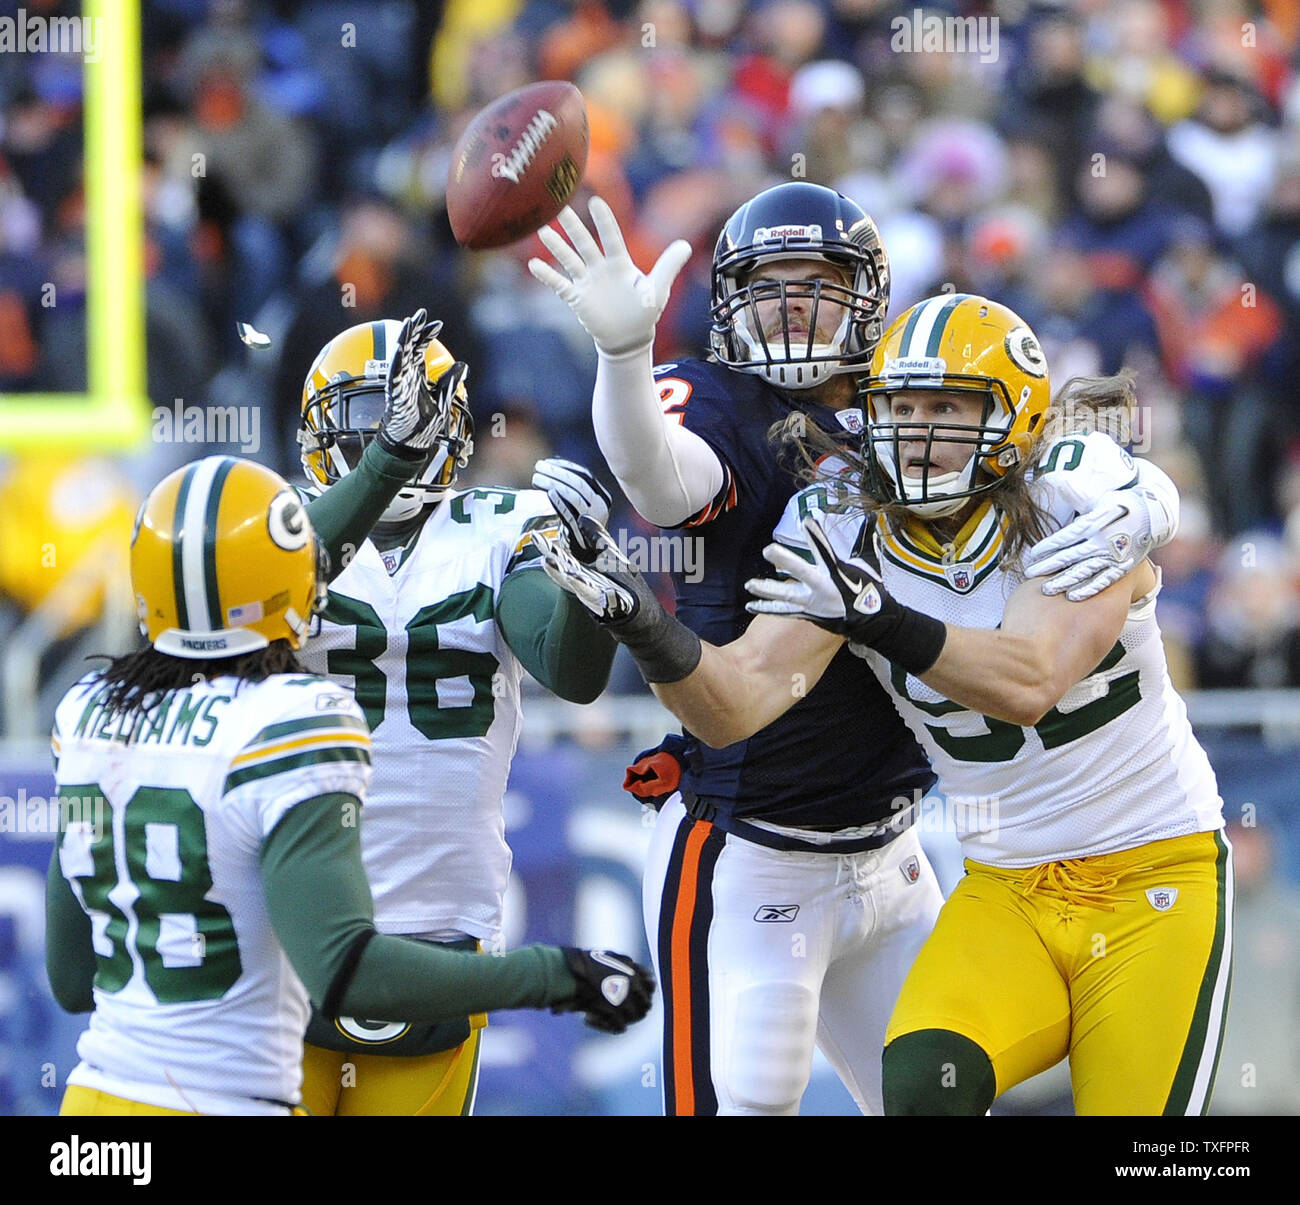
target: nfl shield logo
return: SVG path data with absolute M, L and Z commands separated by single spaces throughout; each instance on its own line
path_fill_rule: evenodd
M 395 549 L 381 553 L 386 572 L 391 576 L 398 569 L 400 562 L 400 551 Z
M 1145 894 L 1149 902 L 1154 909 L 1161 912 L 1168 911 L 1176 901 L 1178 893 L 1178 888 L 1152 888 L 1146 890 Z
M 1113 551 L 1114 557 L 1117 561 L 1123 559 L 1129 548 L 1130 544 L 1130 537 L 1124 533 L 1119 533 L 1110 540 Z
M 919 860 L 915 855 L 908 857 L 900 866 L 900 870 L 903 876 L 908 883 L 914 883 L 918 881 L 920 873 Z
M 943 566 L 943 571 L 948 582 L 954 590 L 964 593 L 971 588 L 973 581 L 973 574 L 971 566 L 967 563 L 948 565 Z

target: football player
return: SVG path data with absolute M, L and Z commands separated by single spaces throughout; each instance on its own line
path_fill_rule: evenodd
M 584 704 L 597 698 L 607 681 L 616 645 L 580 606 L 541 572 L 529 534 L 559 529 L 557 510 L 544 492 L 483 486 L 456 490 L 456 476 L 471 455 L 473 434 L 466 387 L 467 367 L 433 338 L 420 365 L 421 379 L 445 416 L 437 442 L 413 482 L 401 489 L 333 582 L 304 664 L 353 691 L 372 733 L 375 769 L 361 840 L 379 930 L 459 950 L 499 949 L 511 854 L 505 839 L 502 800 L 522 721 L 520 690 L 524 669 L 558 696 Z M 487 1018 L 475 1011 L 435 1026 L 398 1012 L 325 1014 L 317 1010 L 306 1033 L 304 1104 L 314 1114 L 457 1115 L 471 1111 L 477 1082 L 479 1032 Z M 349 327 L 324 346 L 307 373 L 302 398 L 301 458 L 312 488 L 330 494 L 346 483 L 376 436 L 399 325 L 392 320 Z M 588 471 L 567 461 L 542 461 L 538 467 L 568 515 L 607 518 L 609 495 Z
M 618 1031 L 648 1010 L 653 981 L 622 955 L 534 946 L 493 959 L 376 932 L 359 846 L 360 812 L 370 774 L 371 742 L 362 708 L 346 689 L 303 670 L 296 657 L 325 598 L 324 553 L 300 498 L 278 475 L 250 461 L 212 456 L 179 469 L 151 490 L 137 517 L 131 548 L 131 575 L 148 647 L 115 660 L 78 683 L 59 705 L 52 739 L 60 810 L 59 834 L 47 881 L 47 970 L 57 1000 L 70 1011 L 93 1010 L 63 1101 L 63 1114 L 298 1113 L 303 1034 L 311 1000 L 326 1018 L 345 1014 L 405 1017 L 429 1026 L 485 1009 L 531 1007 L 585 1011 L 591 1024 Z
M 603 575 L 552 545 L 546 569 L 579 592 L 637 656 L 660 698 L 709 743 L 725 746 L 758 730 L 789 708 L 791 675 L 814 681 L 846 645 L 869 664 L 930 757 L 963 842 L 966 870 L 908 976 L 889 1024 L 882 1066 L 886 1113 L 983 1114 L 998 1094 L 1069 1055 L 1078 1114 L 1200 1113 L 1209 1103 L 1230 973 L 1232 874 L 1215 777 L 1169 681 L 1154 613 L 1160 574 L 1146 558 L 1083 602 L 1045 593 L 1019 569 L 1026 548 L 1083 514 L 1126 502 L 1136 476 L 1134 461 L 1105 434 L 1050 431 L 1048 368 L 1034 334 L 1012 311 L 984 297 L 945 293 L 915 306 L 894 323 L 877 349 L 864 393 L 866 416 L 857 499 L 834 500 L 842 475 L 792 498 L 764 555 L 786 578 L 749 582 L 756 618 L 740 639 L 718 650 L 667 617 L 624 565 Z M 1070 384 L 1066 400 L 1131 402 L 1131 382 L 1118 378 Z M 586 538 L 614 554 L 607 537 L 590 527 Z M 1150 1001 L 1161 1000 L 1161 1023 L 1150 1025 Z
M 714 749 L 693 728 L 643 757 L 628 775 L 635 794 L 663 797 L 644 879 L 644 918 L 664 993 L 663 1080 L 665 1109 L 671 1113 L 795 1113 L 810 1074 L 816 1042 L 864 1113 L 881 1112 L 879 1049 L 898 989 L 942 902 L 939 888 L 911 823 L 935 779 L 919 747 L 864 661 L 839 649 L 818 681 L 788 678 L 789 710 L 743 738 Z M 717 239 L 712 268 L 712 358 L 651 366 L 655 325 L 690 247 L 678 241 L 645 276 L 632 264 L 613 214 L 598 197 L 589 206 L 601 243 L 569 209 L 559 219 L 572 245 L 551 229 L 540 234 L 562 271 L 534 259 L 531 272 L 565 299 L 593 337 L 599 357 L 592 416 L 602 452 L 630 501 L 644 517 L 698 543 L 699 580 L 676 573 L 677 616 L 693 633 L 720 645 L 738 638 L 748 625 L 743 582 L 763 572 L 762 547 L 800 483 L 793 458 L 781 459 L 769 433 L 779 424 L 848 441 L 863 423 L 856 392 L 885 326 L 890 264 L 875 224 L 852 200 L 819 185 L 794 181 L 763 191 L 732 214 Z M 1067 572 L 1086 556 L 1077 528 L 1055 552 Z M 1151 513 L 1134 497 L 1134 527 Z

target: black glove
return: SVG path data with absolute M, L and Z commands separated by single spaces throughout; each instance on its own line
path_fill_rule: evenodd
M 946 639 L 946 626 L 940 621 L 897 602 L 886 590 L 875 554 L 865 549 L 867 559 L 840 560 L 818 521 L 807 517 L 802 524 L 814 559 L 811 564 L 778 543 L 767 546 L 762 556 L 787 576 L 781 579 L 752 579 L 745 586 L 755 600 L 746 605 L 752 613 L 784 615 L 807 620 L 854 643 L 873 648 L 916 676 L 930 668 L 940 655 Z
M 650 1009 L 655 987 L 653 974 L 625 955 L 602 950 L 587 950 L 563 947 L 566 963 L 577 983 L 576 994 L 569 1000 L 551 1006 L 552 1013 L 583 1012 L 588 1026 L 607 1033 L 622 1033 L 632 1024 L 642 1019 Z
M 376 436 L 377 441 L 386 451 L 408 460 L 427 459 L 438 437 L 445 433 L 447 421 L 446 408 L 430 389 L 427 381 L 424 359 L 429 345 L 441 331 L 442 321 L 428 320 L 425 309 L 420 309 L 403 322 L 389 366 L 386 388 L 386 408 Z

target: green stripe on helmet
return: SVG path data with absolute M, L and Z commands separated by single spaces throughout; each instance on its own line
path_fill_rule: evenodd
M 937 357 L 943 332 L 950 317 L 960 303 L 968 298 L 969 294 L 955 294 L 942 308 L 938 314 L 932 327 L 925 354 L 929 357 Z
M 214 475 L 206 503 L 204 517 L 204 534 L 203 561 L 209 624 L 212 631 L 225 628 L 220 603 L 216 559 L 217 520 L 219 504 L 225 481 L 231 470 L 237 462 L 232 456 L 222 460 Z
M 198 469 L 198 461 L 189 467 L 182 478 L 177 495 L 175 515 L 172 534 L 173 586 L 175 595 L 177 616 L 177 627 L 182 630 L 188 630 L 189 626 L 188 610 L 185 597 L 182 553 L 184 530 L 184 517 L 191 485 Z

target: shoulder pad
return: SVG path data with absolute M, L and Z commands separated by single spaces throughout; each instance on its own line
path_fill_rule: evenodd
M 530 499 L 537 491 L 485 485 L 454 491 L 443 502 L 450 523 L 481 526 L 502 521 L 511 526 L 535 513 L 536 507 Z M 540 498 L 546 501 L 543 493 Z
M 796 549 L 809 549 L 809 544 L 802 525 L 805 518 L 815 519 L 822 527 L 836 553 L 847 559 L 853 556 L 864 518 L 863 512 L 855 508 L 836 510 L 829 509 L 844 501 L 848 492 L 847 484 L 842 487 L 829 480 L 811 485 L 798 492 L 789 500 L 774 532 L 774 538 L 777 542 Z
M 1033 482 L 1036 487 L 1065 502 L 1077 513 L 1087 513 L 1103 494 L 1133 485 L 1138 477 L 1133 457 L 1109 436 L 1097 431 L 1060 437 L 1044 448 L 1033 474 Z

